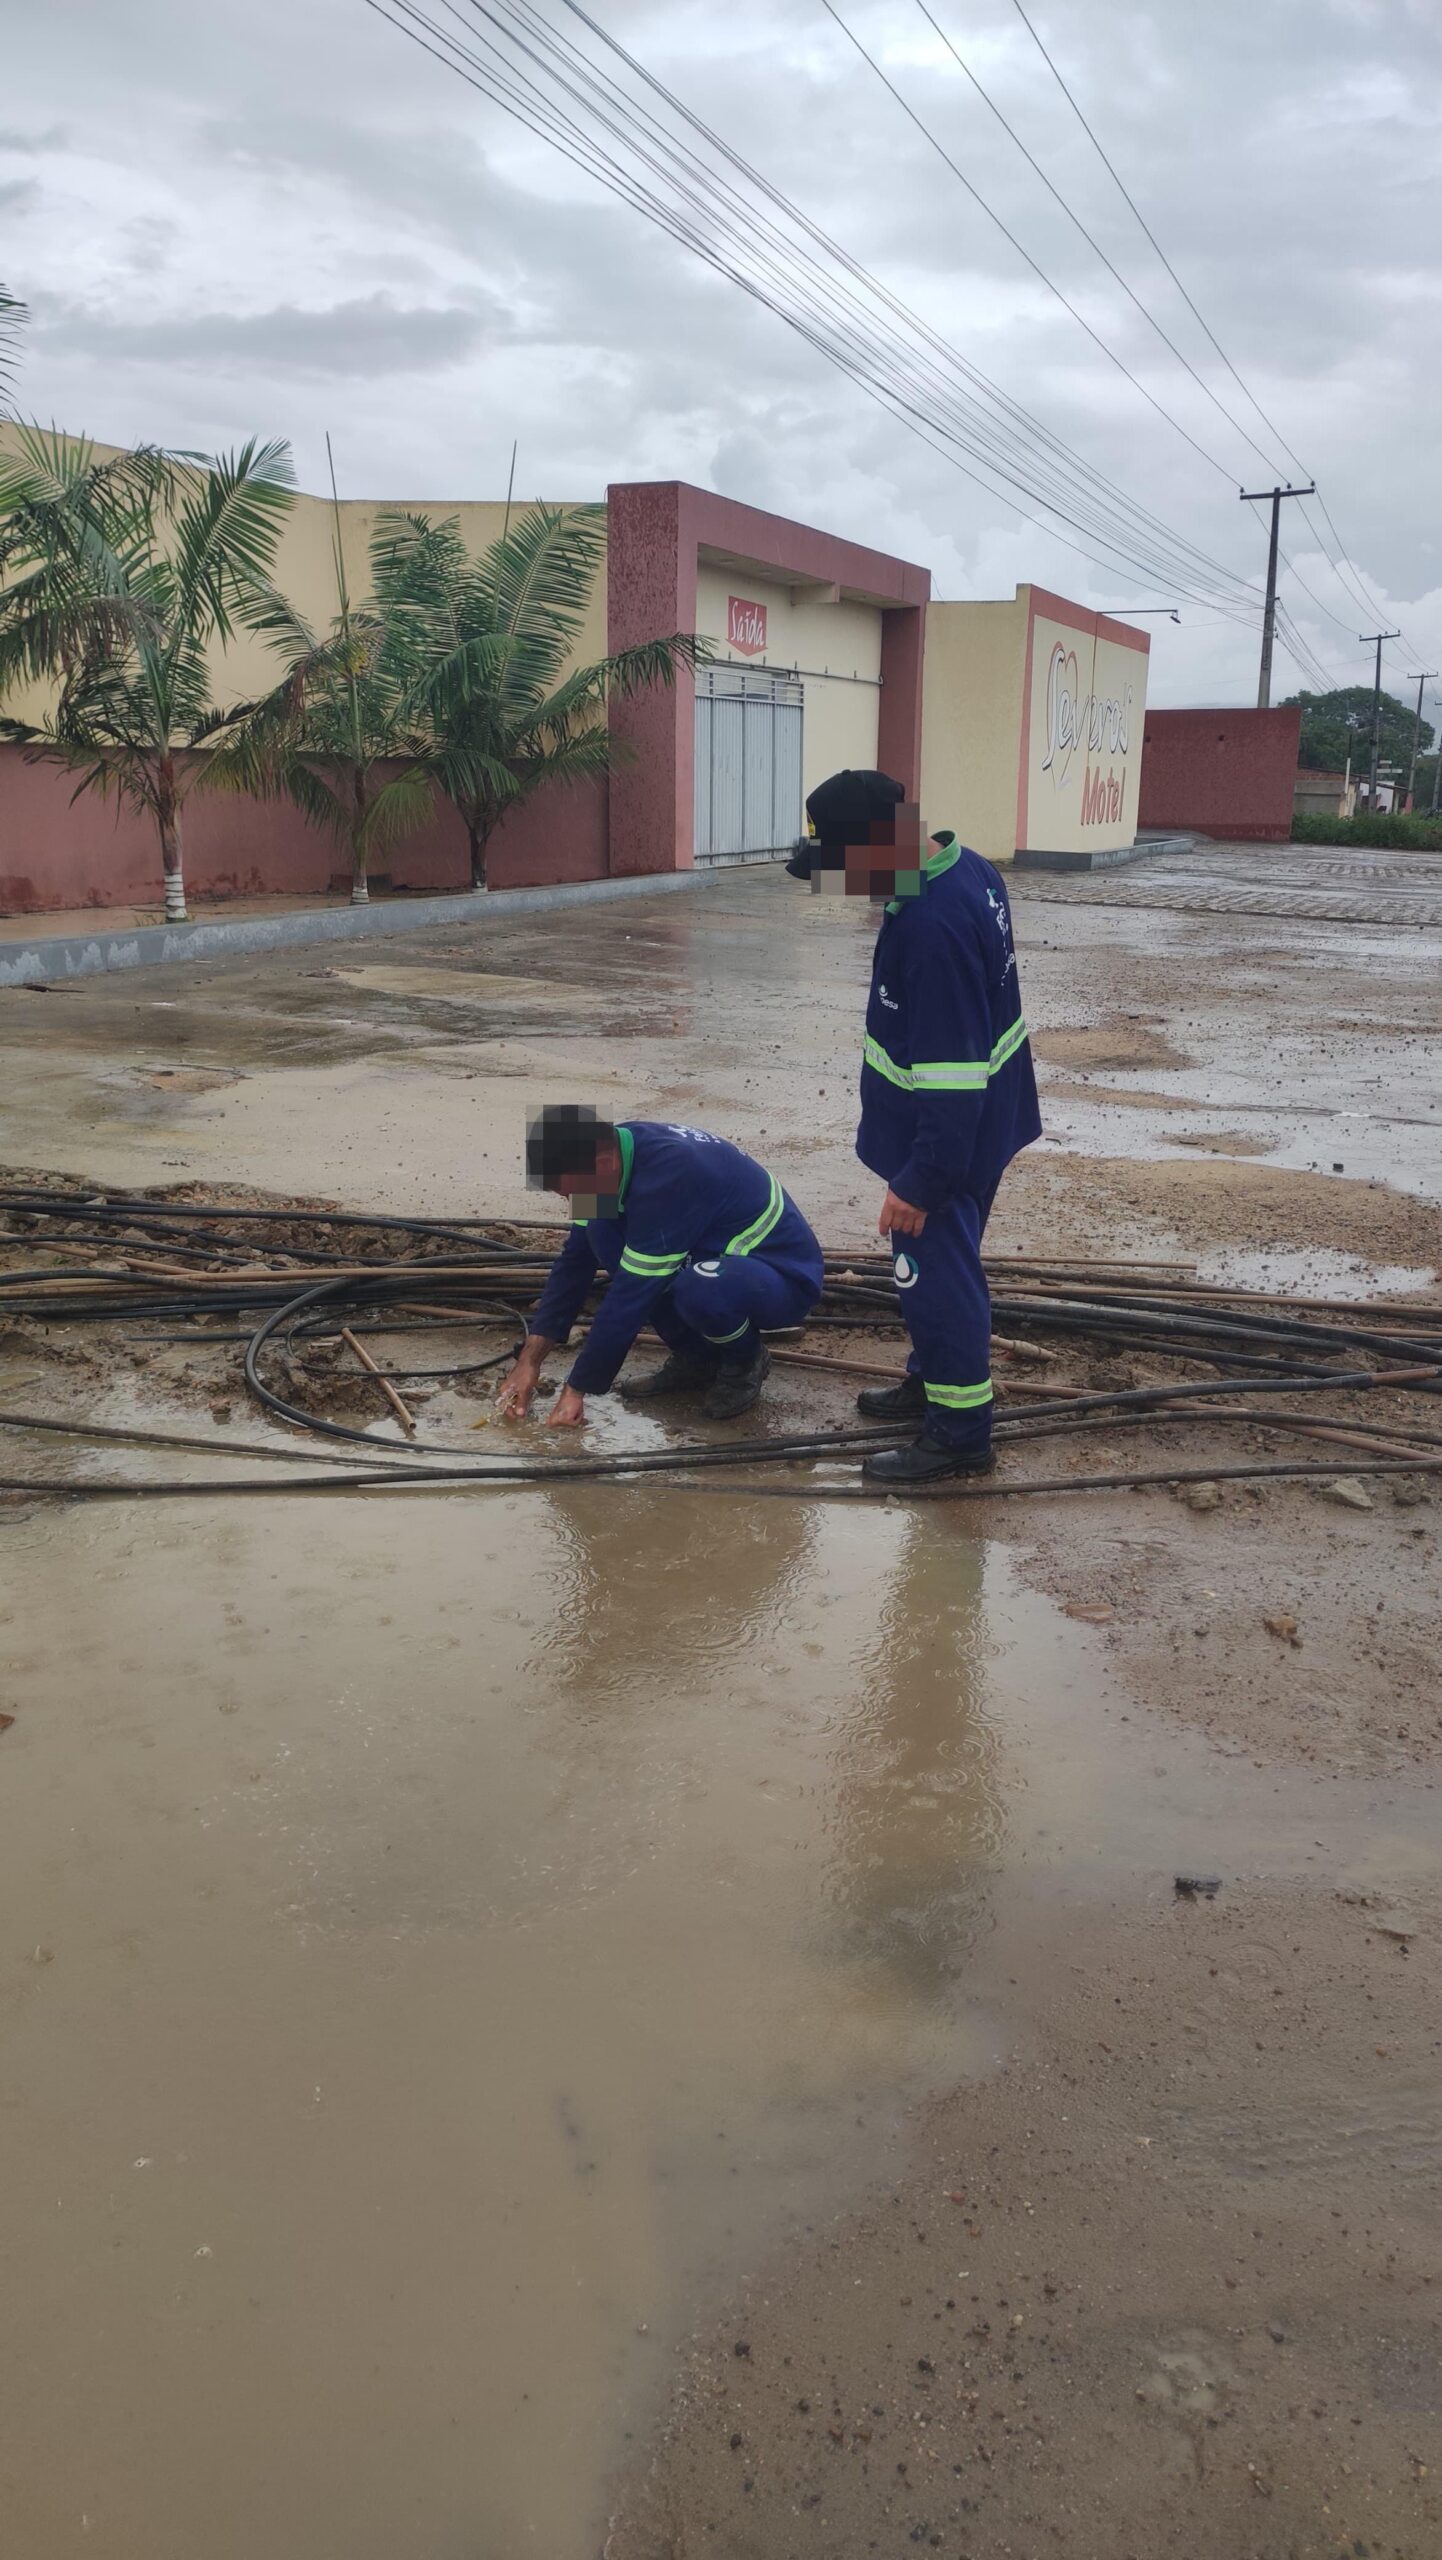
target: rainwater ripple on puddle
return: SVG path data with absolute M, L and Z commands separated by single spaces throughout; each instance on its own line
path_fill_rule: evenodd
M 98 2560 L 394 2559 L 398 2551 L 589 2554 L 606 2474 L 659 2395 L 667 2351 L 717 2295 L 793 2230 L 824 2220 L 884 2165 L 913 2100 L 996 2064 L 1011 2036 L 977 1965 L 1003 1897 L 1108 1890 L 1147 1867 L 1211 1862 L 1219 1843 L 1297 1868 L 1321 1826 L 1313 1795 L 1265 1789 L 1197 1745 L 1147 1749 L 1105 1714 L 1103 1649 L 1021 1588 L 1007 1557 L 948 1514 L 710 1497 L 639 1482 L 497 1495 L 46 1510 L 11 1519 L 1 1853 L 7 1886 L 0 2247 L 24 2316 L 0 2359 L 11 2536 L 31 2560 L 81 2549 Z

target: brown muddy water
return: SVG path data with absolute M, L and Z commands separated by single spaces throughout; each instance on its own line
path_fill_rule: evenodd
M 0 2494 L 4 2549 L 30 2560 L 585 2560 L 597 2549 L 608 2479 L 657 2412 L 675 2343 L 785 2237 L 823 2221 L 896 2156 L 915 2099 L 991 2067 L 1024 2031 L 1024 1998 L 994 1961 L 1008 1925 L 1135 1880 L 1140 1905 L 1181 1867 L 1407 1875 L 1427 1859 L 1428 1805 L 1257 1769 L 1118 1710 L 1094 1638 L 1021 1588 L 1006 1553 L 946 1513 L 590 1486 L 508 1494 L 161 1504 L 13 1514 L 5 1531 L 0 1828 L 2 1873 Z

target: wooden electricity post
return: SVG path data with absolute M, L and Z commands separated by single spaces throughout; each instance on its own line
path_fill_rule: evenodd
M 1280 505 L 1283 498 L 1299 498 L 1316 493 L 1314 483 L 1304 488 L 1279 488 L 1255 493 L 1238 492 L 1243 503 L 1255 503 L 1265 498 L 1270 500 L 1271 508 L 1269 554 L 1257 707 L 1264 710 L 1270 707 L 1271 675 L 1275 627 Z

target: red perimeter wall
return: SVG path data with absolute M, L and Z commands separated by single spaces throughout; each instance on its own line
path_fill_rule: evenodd
M 159 843 L 149 822 L 91 793 L 71 804 L 75 777 L 50 763 L 27 764 L 19 747 L 0 745 L 0 915 L 163 904 Z M 185 806 L 184 861 L 187 890 L 197 898 L 323 895 L 346 862 L 343 849 L 288 804 L 195 790 Z M 543 793 L 499 829 L 488 850 L 488 880 L 497 889 L 601 877 L 607 873 L 607 786 L 604 782 Z M 450 805 L 439 802 L 429 823 L 371 866 L 402 890 L 460 891 L 469 887 L 469 854 L 464 830 Z
M 1228 840 L 1289 841 L 1301 727 L 1300 706 L 1266 710 L 1147 710 L 1145 722 L 1137 823 L 1140 830 L 1189 828 Z

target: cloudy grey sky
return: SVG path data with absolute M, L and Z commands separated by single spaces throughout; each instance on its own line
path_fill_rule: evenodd
M 502 494 L 514 436 L 523 494 L 598 496 L 612 478 L 683 477 L 924 561 L 945 597 L 1005 595 L 1027 577 L 1096 605 L 1170 601 L 1170 589 L 1095 565 L 967 479 L 792 332 L 407 41 L 360 0 L 255 0 L 243 11 L 177 0 L 0 0 L 7 74 L 0 110 L 0 276 L 35 312 L 20 397 L 29 412 L 105 439 L 220 448 L 253 431 L 290 437 L 303 486 L 320 487 L 329 427 L 345 494 L 422 501 Z M 1221 345 L 1324 494 L 1361 580 L 1406 636 L 1388 653 L 1392 678 L 1442 663 L 1437 417 L 1442 413 L 1442 8 L 1430 0 L 1026 0 L 1029 15 Z M 1231 572 L 1261 580 L 1265 530 L 1234 494 L 1274 476 L 1154 335 L 996 122 L 914 0 L 836 0 L 841 14 L 1005 224 L 1178 424 L 1167 424 L 1047 290 L 888 94 L 819 0 L 588 0 L 594 17 L 817 223 L 1096 471 Z M 926 0 L 934 18 L 1134 289 L 1268 453 L 1278 449 L 1198 328 L 1087 141 L 1010 0 Z M 1255 698 L 1256 630 L 1184 603 L 1181 629 L 1154 620 L 1153 700 L 1239 702 Z M 1308 523 L 1285 509 L 1285 600 L 1308 647 L 1339 683 L 1371 675 L 1355 634 L 1373 626 Z M 596 48 L 559 0 L 533 0 L 545 21 Z M 486 36 L 472 0 L 457 0 L 451 22 Z M 1279 693 L 1307 680 L 1279 653 Z

